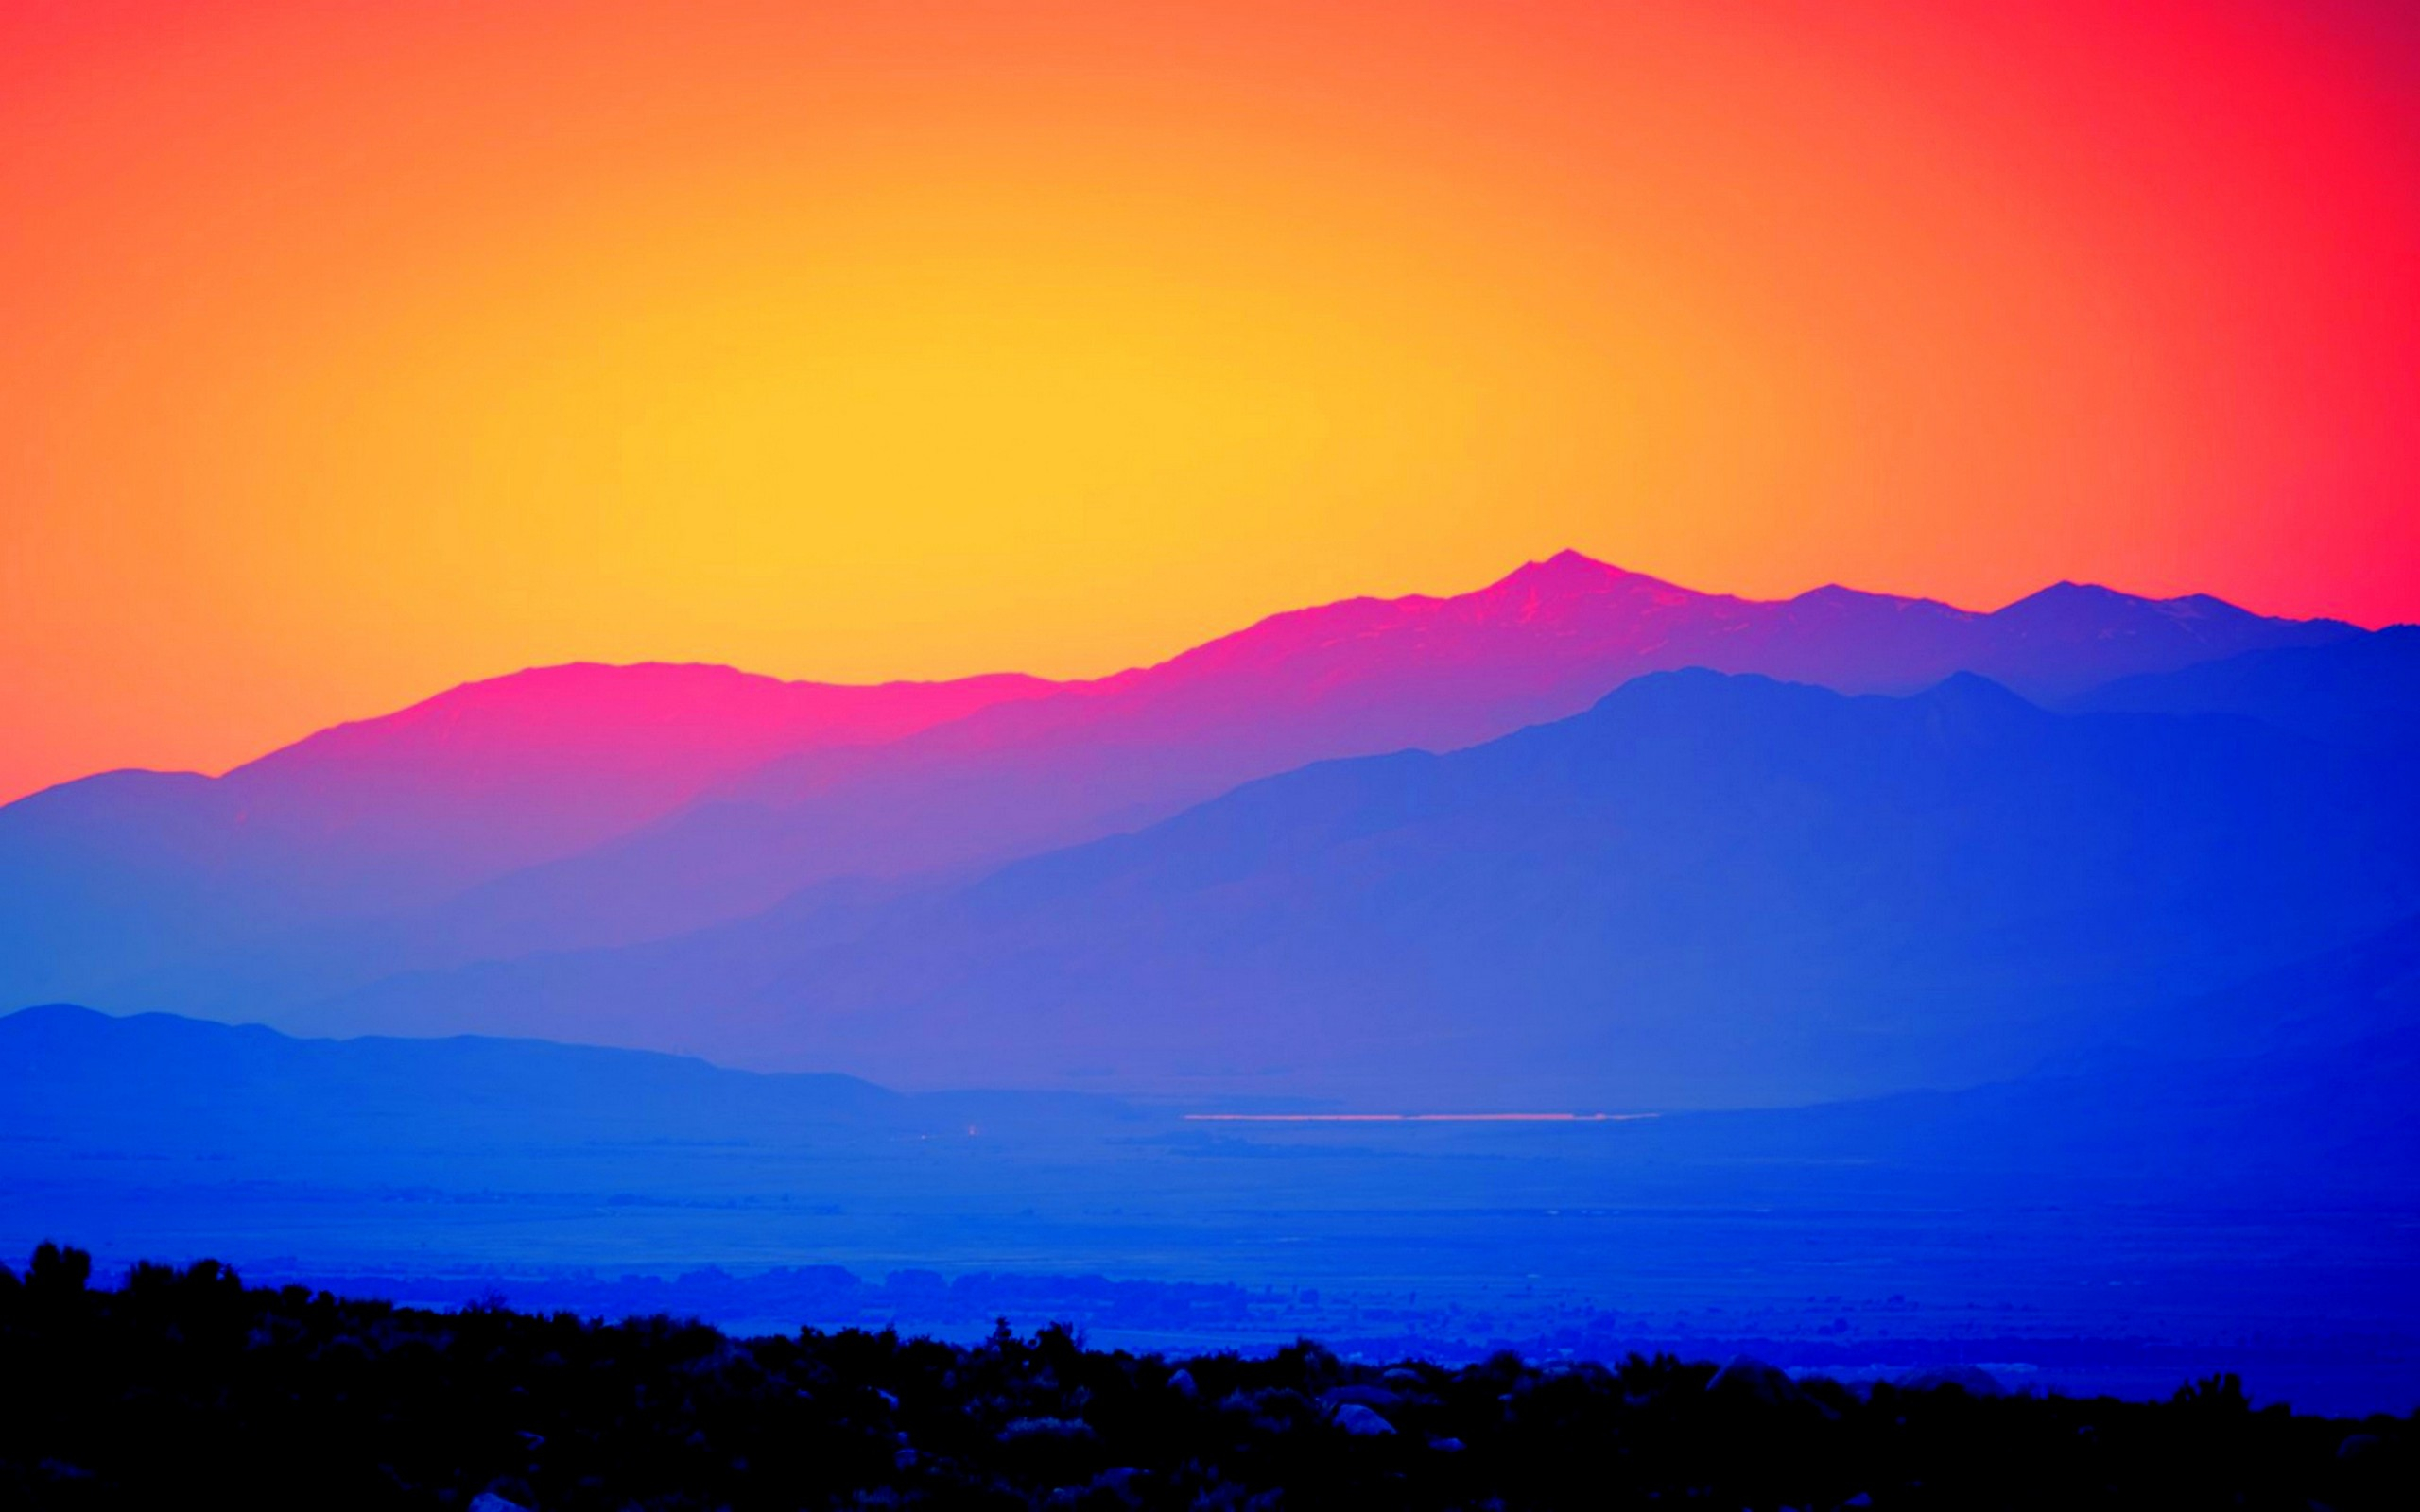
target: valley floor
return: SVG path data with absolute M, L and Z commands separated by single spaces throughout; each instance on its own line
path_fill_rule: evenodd
M 2149 1399 L 2216 1369 L 2239 1371 L 2256 1400 L 2328 1412 L 2405 1411 L 2420 1403 L 2420 1227 L 2397 1209 L 2029 1201 L 2002 1193 L 1953 1206 L 1939 1193 L 1746 1187 L 1691 1196 L 1580 1161 L 1561 1193 L 1490 1179 L 1455 1160 L 1392 1160 L 1363 1148 L 1311 1160 L 1160 1160 L 1054 1183 L 1046 1168 L 930 1170 L 911 1184 L 870 1159 L 855 1175 L 773 1167 L 738 1181 L 728 1152 L 682 1151 L 603 1174 L 566 1155 L 545 1187 L 471 1161 L 438 1182 L 300 1180 L 236 1172 L 224 1180 L 161 1161 L 80 1161 L 81 1170 L 0 1170 L 0 1254 L 49 1238 L 80 1240 L 101 1256 L 106 1275 L 138 1260 L 227 1256 L 253 1275 L 441 1308 L 498 1292 L 519 1305 L 612 1317 L 663 1311 L 745 1332 L 886 1325 L 970 1339 L 1005 1314 L 1024 1328 L 1062 1318 L 1125 1348 L 1265 1350 L 1306 1333 L 1352 1353 L 1414 1352 L 1465 1361 L 1508 1345 L 1540 1357 L 1611 1360 L 1637 1348 L 1720 1357 L 1742 1348 L 1785 1365 L 1856 1378 L 1945 1363 L 1982 1365 L 2012 1384 Z

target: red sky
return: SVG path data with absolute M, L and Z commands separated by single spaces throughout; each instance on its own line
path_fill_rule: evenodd
M 566 660 L 708 660 L 794 677 L 867 679 L 1011 667 L 1069 676 L 1150 660 L 1274 610 L 1360 593 L 1462 590 L 1564 546 L 1698 587 L 1779 596 L 1832 580 L 1989 607 L 2064 576 L 2375 623 L 2420 617 L 2420 36 L 2391 4 L 1876 5 L 920 4 L 118 5 L 15 1 L 0 22 L 0 798 L 115 765 L 219 768 L 316 728 L 516 666 Z

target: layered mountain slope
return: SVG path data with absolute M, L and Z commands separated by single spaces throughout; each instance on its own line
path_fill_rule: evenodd
M 1322 1182 L 1367 1180 L 1367 1162 L 1426 1149 L 1437 1181 L 1486 1179 L 1487 1170 L 1436 1156 L 1457 1134 L 1532 1164 L 1595 1163 L 1599 1194 L 1623 1182 L 1668 1200 L 1676 1177 L 1693 1201 L 1770 1201 L 1777 1187 L 1815 1201 L 2083 1200 L 2411 1200 L 2420 1190 L 2420 1113 L 2408 1093 L 2420 1056 L 2420 917 L 2348 949 L 2149 1014 L 2172 1029 L 2214 1018 L 2255 1029 L 2107 1054 L 1976 1087 L 1789 1108 L 1688 1114 L 1508 1145 L 1486 1125 L 1430 1128 L 1428 1140 L 1381 1155 L 1354 1134 L 1278 1125 L 1192 1125 L 1184 1105 L 1130 1104 L 1100 1097 L 975 1091 L 906 1097 L 839 1074 L 754 1074 L 668 1055 L 492 1038 L 317 1040 L 157 1014 L 117 1019 L 58 1005 L 0 1016 L 0 1138 L 68 1172 L 103 1155 L 143 1180 L 204 1186 L 230 1178 L 386 1180 L 474 1169 L 476 1181 L 562 1182 L 565 1152 L 622 1166 L 623 1180 L 679 1152 L 813 1146 L 837 1158 L 921 1146 L 919 1167 L 969 1160 L 994 1183 L 1077 1155 L 1079 1200 L 1130 1202 L 1181 1181 L 1168 1159 L 1211 1138 L 1273 1140 L 1264 1153 L 1305 1155 L 1316 1141 L 1335 1165 L 1291 1160 L 1281 1177 L 1299 1199 Z M 897 1198 L 898 1169 L 855 1175 L 838 1163 L 831 1171 L 851 1196 Z
M 2342 947 L 2268 971 L 2199 999 L 2178 1011 L 2135 1016 L 2111 1026 L 2113 1042 L 2131 1047 L 2137 1055 L 2207 1058 L 2287 1057 L 2420 1031 L 2420 915 Z
M 2066 703 L 2071 710 L 2189 713 L 2227 713 L 2259 720 L 2317 738 L 2420 755 L 2420 626 L 2396 626 L 2367 635 L 2318 644 L 2253 651 L 2165 672 L 2132 675 L 2089 691 Z
M 2339 624 L 2268 621 L 2204 598 L 2158 603 L 2065 584 L 1991 615 L 1829 588 L 1778 605 L 1701 594 L 1566 553 L 1461 597 L 1357 600 L 1276 617 L 1158 665 L 976 714 L 876 750 L 816 752 L 766 764 L 656 826 L 577 857 L 498 880 L 376 947 L 382 962 L 431 965 L 660 936 L 748 914 L 818 880 L 855 874 L 889 876 L 983 865 L 1141 826 L 1252 780 L 1322 759 L 1409 748 L 1452 749 L 1579 712 L 1634 675 L 1686 666 L 1767 672 L 1848 691 L 1913 691 L 1962 668 L 2005 678 L 2026 690 L 2063 694 L 2125 672 L 2174 666 L 2254 645 L 2323 643 L 2360 633 Z M 257 971 L 207 1002 L 275 989 Z
M 977 1082 L 1336 1096 L 1377 1106 L 1687 1106 L 1802 1101 L 2002 1076 L 2105 1036 L 2111 1020 L 2347 941 L 2420 908 L 2420 801 L 2396 764 L 2233 719 L 2054 715 L 1981 679 L 1962 676 L 1912 698 L 1857 697 L 1756 678 L 1686 672 L 1635 679 L 1582 715 L 1443 757 L 1414 752 L 1318 765 L 1248 786 L 1155 827 L 1010 866 L 984 880 L 877 901 L 805 897 L 764 918 L 659 944 L 400 977 L 289 1015 L 318 1032 L 503 1032 L 683 1048 L 741 1064 L 830 1067 L 908 1086 Z
M 1576 713 L 1639 673 L 1691 665 L 1773 673 L 1851 691 L 1909 691 L 1967 668 L 2045 696 L 2255 647 L 2326 644 L 2360 633 L 2340 624 L 2266 620 L 2201 597 L 2159 602 L 2066 584 L 1991 614 L 1828 588 L 1781 604 L 1700 594 L 1566 553 L 1458 598 L 1359 599 L 1278 616 L 1152 667 L 1056 689 L 1024 679 L 858 690 L 774 683 L 718 669 L 569 669 L 466 689 L 387 720 L 331 732 L 212 784 L 126 776 L 55 791 L 0 812 L 0 880 L 45 901 L 0 936 L 0 1001 L 71 995 L 110 1007 L 172 1007 L 245 1016 L 327 995 L 392 971 L 664 937 L 758 911 L 813 883 L 856 875 L 893 878 L 973 868 L 1142 826 L 1253 780 L 1322 759 L 1409 748 L 1452 749 Z
M 579 850 L 662 816 L 717 782 L 787 751 L 879 743 L 1002 700 L 1034 696 L 1052 685 L 1017 676 L 860 687 L 786 682 L 712 666 L 569 666 L 540 669 L 460 687 L 389 716 L 332 728 L 214 780 L 197 774 L 116 772 L 60 786 L 0 809 L 0 876 L 13 902 L 0 917 L 0 997 L 21 1001 L 71 985 L 236 946 L 311 921 L 424 905 L 493 876 Z

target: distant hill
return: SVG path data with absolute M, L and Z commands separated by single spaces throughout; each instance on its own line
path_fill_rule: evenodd
M 327 1040 L 291 1037 L 259 1025 L 229 1025 L 164 1014 L 113 1017 L 71 1005 L 44 1005 L 0 1017 L 0 1135 L 18 1141 L 71 1135 L 136 1159 L 236 1149 L 288 1161 L 384 1149 L 453 1152 L 456 1157 L 523 1162 L 550 1144 L 799 1141 L 939 1130 L 963 1134 L 968 1119 L 1093 1123 L 1120 1116 L 1117 1106 L 1096 1099 L 979 1091 L 910 1098 L 850 1076 L 827 1074 L 759 1074 L 650 1052 L 489 1037 Z
M 574 669 L 461 690 L 400 716 L 328 733 L 221 780 L 118 776 L 60 789 L 0 811 L 0 882 L 38 902 L 0 927 L 0 1001 L 72 996 L 115 1007 L 195 1008 L 236 1018 L 275 1012 L 400 972 L 667 937 L 757 912 L 818 882 L 959 872 L 1147 825 L 1249 782 L 1327 758 L 1467 747 L 1581 711 L 1638 674 L 1691 666 L 1770 674 L 1849 691 L 1913 692 L 1959 670 L 1978 671 L 2035 697 L 2068 696 L 2099 682 L 2260 648 L 2331 644 L 2362 634 L 2347 625 L 2265 619 L 2205 597 L 2156 601 L 2066 583 L 1989 614 L 1831 587 L 1775 604 L 1696 593 L 1565 553 L 1456 598 L 1358 599 L 1276 616 L 1157 665 L 1086 683 L 1053 686 L 1018 679 L 855 691 L 774 683 L 718 669 Z
M 1685 1160 L 1760 1154 L 1820 1167 L 1843 1161 L 1905 1179 L 2019 1180 L 2040 1195 L 2230 1194 L 2319 1203 L 2349 1195 L 2407 1205 L 2420 1198 L 2420 1108 L 2408 1093 L 2420 1075 L 2420 915 L 2358 942 L 2181 1003 L 2151 1005 L 2108 1025 L 2109 1042 L 2011 1080 L 1952 1091 L 1923 1091 L 1821 1107 L 1680 1119 L 1651 1133 L 1650 1157 Z
M 2142 1021 L 2135 1015 L 2356 938 L 2420 910 L 2420 797 L 2402 764 L 2231 718 L 2053 714 L 1970 675 L 1910 697 L 1853 696 L 1757 678 L 1685 672 L 1636 679 L 1582 715 L 1444 756 L 1413 752 L 1322 764 L 1253 784 L 1144 831 L 1013 864 L 977 881 L 885 894 L 811 892 L 763 917 L 654 944 L 397 977 L 286 1016 L 319 1032 L 500 1032 L 673 1047 L 744 1065 L 837 1067 L 904 1087 L 981 1082 L 1207 1094 L 1261 1091 L 1344 1096 L 1371 1106 L 1666 1107 L 1800 1102 L 2001 1077 Z
M 0 883 L 13 902 L 0 916 L 0 1001 L 23 1001 L 228 949 L 311 923 L 427 905 L 501 873 L 573 853 L 663 816 L 717 782 L 784 752 L 876 744 L 1000 701 L 1038 696 L 1053 685 L 1018 676 L 862 687 L 787 682 L 713 666 L 567 666 L 538 669 L 458 688 L 389 716 L 332 728 L 214 780 L 191 773 L 115 772 L 62 785 L 0 808 Z
M 9 1178 L 145 1186 L 203 1197 L 227 1180 L 285 1183 L 305 1201 L 317 1182 L 379 1191 L 411 1179 L 475 1193 L 505 1184 L 530 1199 L 633 1182 L 693 1194 L 799 1182 L 813 1200 L 927 1202 L 963 1189 L 1086 1209 L 1197 1185 L 1223 1191 L 1215 1170 L 1190 1175 L 1168 1165 L 1209 1129 L 1226 1145 L 1298 1157 L 1283 1177 L 1286 1202 L 1318 1210 L 1366 1185 L 1369 1161 L 1430 1148 L 1429 1199 L 1449 1206 L 1473 1200 L 1507 1155 L 1595 1189 L 1601 1200 L 1762 1201 L 1777 1181 L 1812 1204 L 1940 1199 L 2293 1202 L 2420 1198 L 2420 1113 L 2408 1092 L 2420 1069 L 2420 1001 L 2412 998 L 2418 917 L 2357 946 L 2197 1000 L 2162 1005 L 2170 1022 L 2188 1021 L 2233 1001 L 2292 992 L 2299 1018 L 2260 1043 L 2102 1050 L 2021 1075 L 1953 1091 L 1920 1091 L 1801 1106 L 1678 1114 L 1576 1137 L 1440 1131 L 1424 1144 L 1372 1148 L 1361 1139 L 1305 1141 L 1289 1125 L 1186 1123 L 1187 1110 L 1286 1106 L 1209 1101 L 1160 1103 L 975 1088 L 908 1096 L 842 1074 L 750 1073 L 657 1053 L 498 1038 L 318 1040 L 153 1013 L 118 1018 L 59 1004 L 0 1016 L 0 1148 L 15 1149 Z M 70 1219 L 81 1199 L 52 1184 L 43 1203 Z
M 2252 1058 L 2340 1049 L 2358 1040 L 2384 1040 L 2420 1025 L 2420 916 L 2413 916 L 2342 947 L 2290 963 L 2199 998 L 2178 1009 L 2119 1020 L 2110 1025 L 2112 1040 L 2147 1055 Z
M 305 1144 L 333 1137 L 484 1144 L 554 1132 L 568 1120 L 640 1137 L 676 1129 L 696 1136 L 706 1109 L 725 1128 L 838 1125 L 895 1114 L 902 1099 L 869 1083 L 839 1075 L 757 1076 L 724 1070 L 692 1059 L 640 1052 L 488 1038 L 337 1040 L 295 1039 L 257 1025 L 231 1026 L 161 1014 L 117 1018 L 55 1004 L 0 1018 L 0 1082 L 14 1129 L 81 1126 L 125 1146 L 216 1143 L 232 1137 L 252 1144 Z
M 2320 644 L 2258 650 L 2168 671 L 2134 675 L 2088 691 L 2065 705 L 2079 712 L 2128 712 L 2175 713 L 2225 713 L 2253 718 L 2320 739 L 2420 755 L 2420 626 L 2396 626 L 2371 634 Z

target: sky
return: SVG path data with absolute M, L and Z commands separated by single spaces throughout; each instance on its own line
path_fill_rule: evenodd
M 466 679 L 558 661 L 714 661 L 788 677 L 870 681 L 1011 668 L 1072 677 L 1155 660 L 1270 611 L 1355 594 L 1462 591 L 1564 547 L 1703 589 L 1780 597 L 1831 581 L 1991 608 L 2062 577 L 2377 624 L 2420 617 L 2420 24 L 2370 0 L 2130 5 L 1187 3 L 305 5 L 0 1 L 0 798 L 116 765 L 221 769 L 332 722 L 381 713 Z

